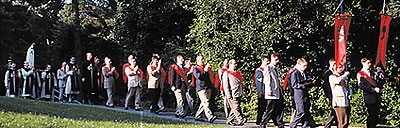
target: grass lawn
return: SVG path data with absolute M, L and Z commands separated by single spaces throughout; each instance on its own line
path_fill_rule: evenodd
M 135 114 L 114 111 L 97 108 L 74 105 L 50 103 L 42 101 L 27 100 L 15 98 L 0 97 L 0 128 L 33 127 L 61 127 L 98 128 L 102 127 L 123 128 L 129 127 L 134 128 L 143 127 L 145 128 L 150 127 L 154 128 L 163 127 L 196 127 L 200 128 L 209 127 L 223 127 L 217 125 L 197 124 L 189 123 L 152 117 L 143 116 Z

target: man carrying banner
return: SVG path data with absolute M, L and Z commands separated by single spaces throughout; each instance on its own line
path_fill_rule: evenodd
M 368 115 L 367 122 L 367 128 L 375 128 L 379 121 L 379 116 L 381 105 L 381 97 L 380 95 L 383 88 L 384 81 L 384 77 L 383 73 L 381 73 L 377 74 L 370 69 L 371 67 L 371 62 L 370 60 L 366 58 L 361 58 L 361 63 L 363 66 L 362 70 L 358 72 L 357 77 L 358 82 L 358 86 L 363 92 L 363 97 L 364 103 L 367 108 Z

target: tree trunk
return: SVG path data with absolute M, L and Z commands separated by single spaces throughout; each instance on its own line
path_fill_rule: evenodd
M 80 27 L 79 10 L 79 1 L 77 0 L 72 0 L 73 11 L 74 17 L 74 40 L 73 38 L 74 44 L 74 53 L 76 60 L 76 62 L 79 66 L 81 63 L 81 49 L 80 32 Z

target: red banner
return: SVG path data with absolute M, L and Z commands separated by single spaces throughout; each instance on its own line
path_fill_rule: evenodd
M 386 69 L 386 65 L 385 61 L 386 51 L 388 36 L 389 29 L 391 16 L 387 15 L 381 14 L 381 22 L 380 27 L 379 42 L 377 52 L 376 60 L 375 62 L 375 66 L 376 66 L 381 62 L 384 69 Z
M 352 13 L 348 15 L 342 14 L 335 16 L 335 22 L 334 35 L 335 53 L 335 61 L 340 63 L 336 63 L 337 67 L 341 62 L 345 63 L 346 61 L 346 43 L 349 29 L 351 20 Z

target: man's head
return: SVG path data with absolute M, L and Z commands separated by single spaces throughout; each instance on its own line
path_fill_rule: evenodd
M 297 63 L 299 70 L 304 71 L 307 69 L 308 63 L 306 60 L 307 59 L 302 58 L 298 58 L 300 59 L 297 59 Z
M 132 66 L 136 66 L 137 65 L 136 58 L 133 57 L 133 58 L 128 59 L 129 62 L 128 63 Z
M 279 53 L 273 52 L 270 57 L 271 59 L 270 63 L 275 66 L 279 63 L 279 59 L 278 54 Z
M 197 55 L 196 60 L 197 65 L 204 65 L 204 61 L 205 61 L 203 57 L 204 56 L 198 56 Z
M 189 68 L 192 66 L 192 63 L 190 59 L 186 59 L 188 60 L 185 60 L 184 65 L 185 63 L 184 67 Z
M 67 64 L 67 62 L 62 62 L 62 65 L 60 65 L 64 68 Z
M 75 64 L 76 58 L 75 60 L 75 56 L 71 56 L 70 59 L 70 63 Z
M 11 62 L 10 66 L 8 66 L 12 69 L 15 69 L 16 67 L 16 63 L 15 62 Z
M 363 64 L 363 69 L 370 69 L 371 65 L 371 61 L 370 60 L 366 58 L 362 58 L 361 61 L 362 66 Z
M 92 57 L 92 53 L 88 52 L 87 54 L 86 52 L 86 60 L 91 61 L 93 56 Z
M 230 60 L 229 61 L 229 69 L 233 69 L 236 70 L 237 68 L 237 64 L 236 60 L 232 59 Z
M 184 63 L 184 59 L 183 55 L 177 55 L 176 58 L 176 62 L 178 65 L 182 65 Z
M 158 54 L 153 54 L 152 59 L 151 57 L 152 64 L 157 64 L 159 62 L 160 58 Z
M 107 57 L 105 57 L 104 61 L 106 65 L 111 65 L 112 61 L 111 62 L 111 58 Z
M 50 71 L 51 69 L 51 65 L 47 64 L 49 65 L 46 65 L 46 71 Z
M 29 64 L 28 61 L 24 61 L 24 68 L 29 68 Z
M 94 64 L 96 64 L 100 63 L 100 60 L 98 56 L 95 56 L 94 59 Z
M 261 56 L 261 65 L 264 66 L 268 65 L 269 61 L 269 59 L 268 55 L 265 55 L 265 54 Z
M 329 61 L 329 69 L 332 69 L 335 64 L 335 59 L 334 58 L 330 58 Z

